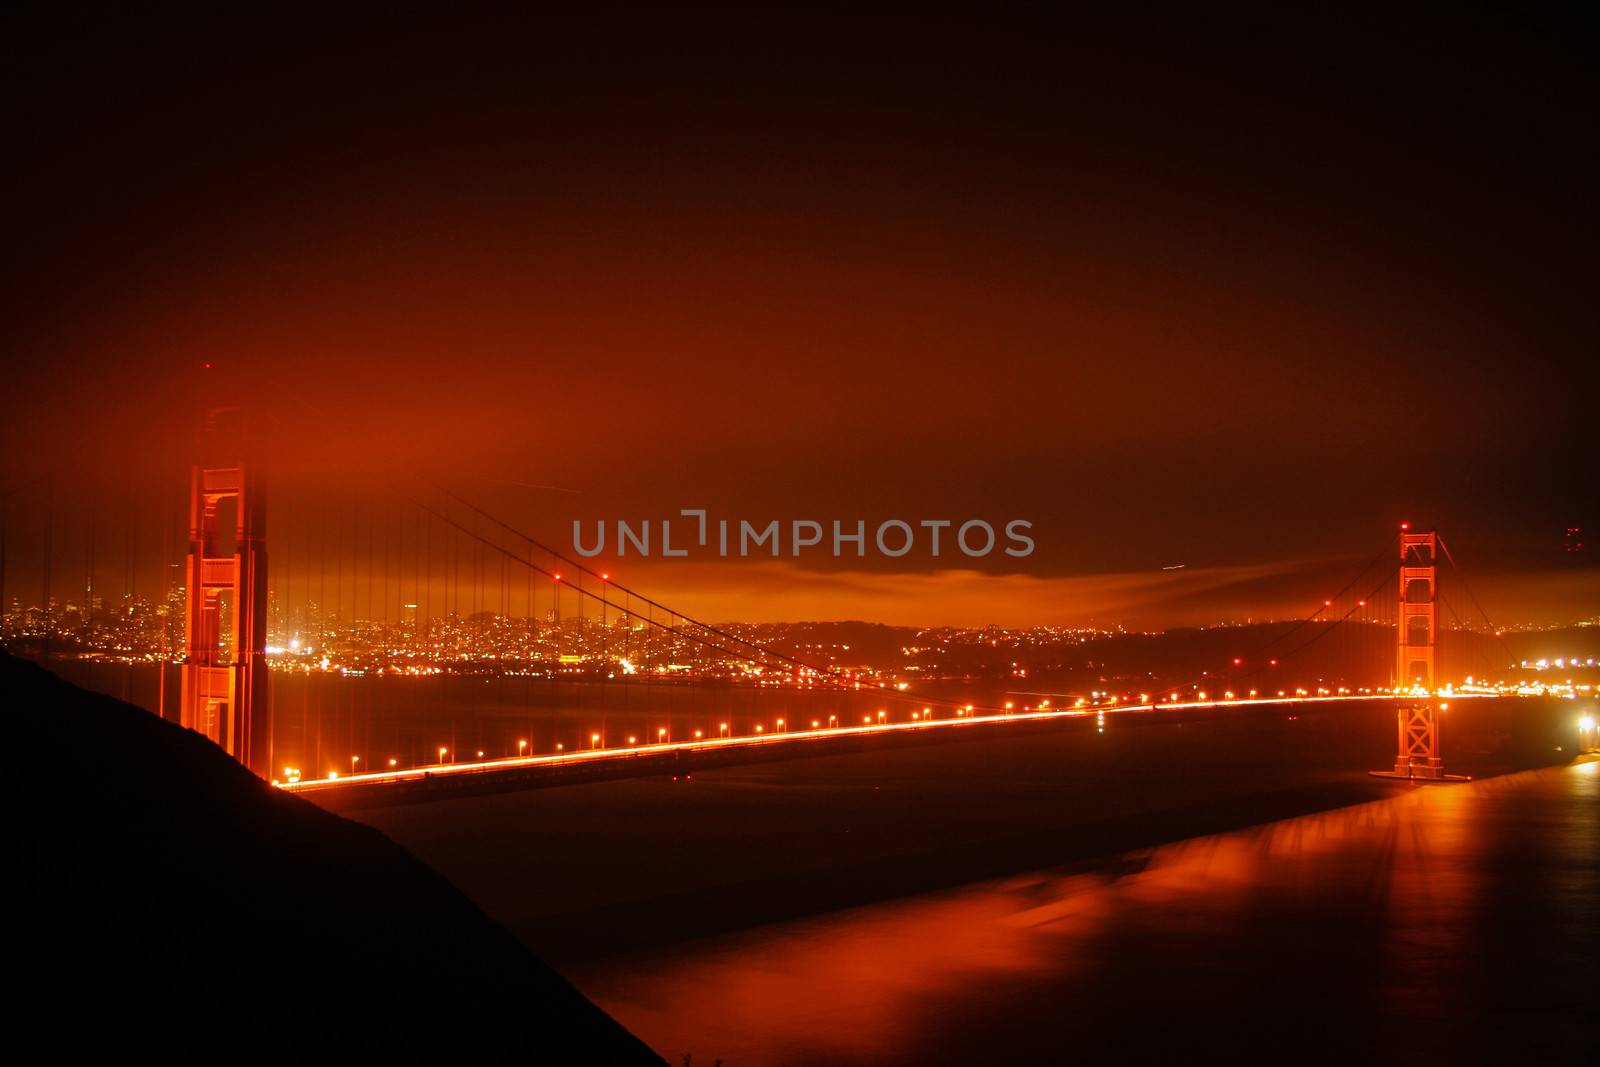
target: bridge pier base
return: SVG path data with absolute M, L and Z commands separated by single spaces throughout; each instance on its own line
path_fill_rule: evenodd
M 1398 731 L 1398 754 L 1392 771 L 1370 771 L 1371 776 L 1422 782 L 1455 782 L 1471 780 L 1468 776 L 1448 774 L 1444 771 L 1439 747 L 1437 709 L 1433 699 L 1403 701 L 1397 709 Z

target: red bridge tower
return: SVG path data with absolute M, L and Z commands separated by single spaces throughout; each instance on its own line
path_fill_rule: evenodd
M 190 543 L 186 571 L 186 658 L 182 667 L 181 724 L 207 736 L 262 778 L 270 775 L 270 719 L 268 715 L 266 641 L 267 577 L 264 492 L 259 472 L 246 462 L 246 418 L 241 407 L 209 408 L 200 422 L 190 493 Z
M 1398 749 L 1393 771 L 1371 771 L 1375 776 L 1424 781 L 1459 781 L 1465 778 L 1443 772 L 1438 726 L 1439 705 L 1434 696 L 1436 684 L 1438 612 L 1437 557 L 1439 545 L 1437 532 L 1411 533 L 1403 526 L 1400 536 L 1399 601 L 1395 684 L 1403 691 L 1398 708 Z

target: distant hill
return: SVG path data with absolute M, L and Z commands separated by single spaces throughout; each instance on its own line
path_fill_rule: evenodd
M 742 635 L 811 663 L 915 672 L 930 677 L 1049 677 L 1051 686 L 1088 692 L 1096 689 L 1136 691 L 1210 679 L 1265 690 L 1321 685 L 1358 687 L 1389 684 L 1396 632 L 1393 627 L 1352 621 L 1336 626 L 1278 621 L 1177 629 L 1157 633 L 943 628 L 922 630 L 860 622 L 818 622 L 730 625 Z M 1446 629 L 1440 634 L 1440 672 L 1446 678 L 1474 676 L 1510 680 L 1516 677 L 1510 665 L 1522 659 L 1600 655 L 1600 627 L 1575 627 L 1562 630 L 1508 633 L 1500 640 L 1486 634 Z
M 72 687 L 35 666 L 0 652 L 0 689 L 6 722 L 11 856 L 25 897 L 12 905 L 8 971 L 21 988 L 16 1039 L 34 1033 L 59 1052 L 104 1046 L 142 1057 L 201 1050 L 224 1059 L 247 1055 L 292 1060 L 336 1051 L 374 1057 L 433 1049 L 535 1063 L 662 1064 L 658 1058 L 438 875 L 381 833 L 269 788 L 201 736 L 126 704 Z

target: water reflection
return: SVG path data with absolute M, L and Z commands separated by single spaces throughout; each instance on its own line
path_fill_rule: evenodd
M 584 990 L 671 1060 L 693 1051 L 696 1064 L 921 1064 L 1228 1057 L 1294 1048 L 1298 1059 L 1433 1060 L 1445 1054 L 1568 1052 L 1594 1046 L 1591 966 L 1600 915 L 1600 763 L 1452 786 L 1417 788 L 1388 800 L 1155 848 L 1084 869 L 1038 873 L 589 964 L 573 975 Z

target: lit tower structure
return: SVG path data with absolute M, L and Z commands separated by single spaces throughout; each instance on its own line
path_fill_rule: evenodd
M 1403 524 L 1400 535 L 1400 565 L 1398 573 L 1398 607 L 1396 685 L 1402 692 L 1397 711 L 1398 745 L 1394 770 L 1370 772 L 1376 776 L 1422 781 L 1460 781 L 1466 778 L 1443 773 L 1437 719 L 1441 707 L 1433 696 L 1436 685 L 1438 611 L 1437 558 L 1439 545 L 1437 532 L 1413 533 Z
M 207 408 L 199 425 L 190 491 L 190 545 L 186 564 L 185 659 L 182 669 L 180 723 L 209 737 L 232 756 L 264 778 L 269 774 L 270 719 L 268 713 L 266 656 L 267 563 L 265 547 L 265 496 L 259 470 L 246 462 L 247 432 L 245 412 L 239 407 Z

